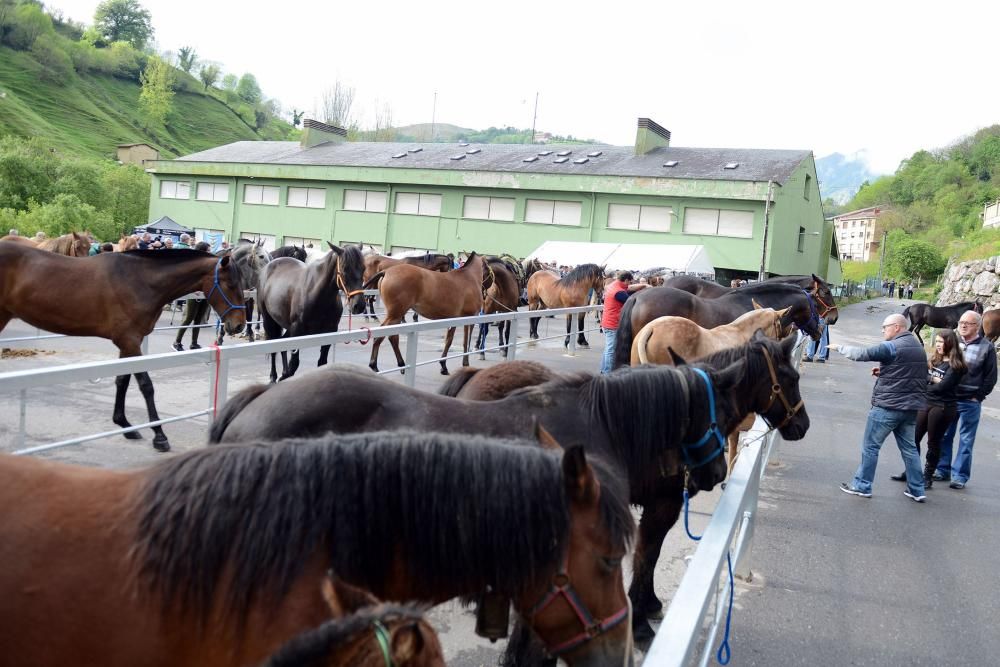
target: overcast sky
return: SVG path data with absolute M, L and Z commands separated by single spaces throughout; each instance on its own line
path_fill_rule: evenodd
M 223 0 L 143 0 L 152 15 L 159 51 L 193 45 L 201 59 L 220 62 L 226 72 L 255 74 L 266 96 L 277 98 L 285 108 L 316 109 L 323 90 L 339 79 L 354 86 L 363 126 L 379 100 L 390 105 L 395 125 L 430 122 L 437 90 L 436 120 L 476 129 L 497 126 L 531 127 L 535 94 L 539 93 L 537 129 L 624 145 L 633 143 L 637 116 L 648 116 L 669 129 L 677 146 L 809 149 L 817 156 L 865 151 L 871 168 L 888 174 L 916 150 L 942 147 L 982 127 L 1000 122 L 1000 93 L 996 73 L 1000 2 L 898 2 L 843 0 L 836 2 L 658 2 L 444 1 L 355 3 L 290 0 L 264 3 Z M 89 25 L 98 0 L 50 0 L 45 4 Z

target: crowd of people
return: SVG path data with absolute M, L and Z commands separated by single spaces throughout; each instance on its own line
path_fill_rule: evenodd
M 912 300 L 915 287 L 912 280 L 898 282 L 894 279 L 884 280 L 882 284 L 882 295 L 892 298 L 895 294 L 898 299 L 908 298 Z
M 951 489 L 963 490 L 971 478 L 972 454 L 984 399 L 994 390 L 997 380 L 997 356 L 994 345 L 981 334 L 982 315 L 971 310 L 961 314 L 957 332 L 944 328 L 935 333 L 933 353 L 929 359 L 919 339 L 907 329 L 907 320 L 900 314 L 889 315 L 882 323 L 883 342 L 871 347 L 832 345 L 832 349 L 855 361 L 877 361 L 880 365 L 871 371 L 876 380 L 862 444 L 861 462 L 851 482 L 841 484 L 841 490 L 855 496 L 870 498 L 880 449 L 889 434 L 893 434 L 904 461 L 905 470 L 891 478 L 906 483 L 905 495 L 918 503 L 925 503 L 927 490 L 935 481 L 948 482 Z M 927 449 L 924 465 L 920 464 L 920 441 L 927 435 Z M 953 456 L 953 443 L 956 432 L 959 436 L 959 446 Z

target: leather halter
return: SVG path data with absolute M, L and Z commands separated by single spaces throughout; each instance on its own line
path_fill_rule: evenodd
M 572 637 L 555 645 L 551 645 L 543 639 L 548 653 L 554 657 L 560 656 L 609 631 L 624 621 L 629 616 L 629 608 L 628 604 L 618 611 L 602 620 L 594 618 L 571 584 L 568 572 L 568 552 L 562 566 L 553 578 L 549 590 L 531 610 L 528 619 L 533 623 L 534 619 L 556 600 L 560 598 L 564 599 L 573 611 L 583 627 L 583 631 Z
M 772 429 L 780 429 L 787 425 L 804 406 L 804 400 L 800 400 L 795 406 L 791 405 L 786 397 L 778 380 L 776 371 L 773 360 L 766 347 L 762 347 L 761 349 L 767 364 L 772 384 L 770 397 L 766 406 L 760 414 L 765 421 Z M 780 399 L 786 411 L 786 415 L 783 421 L 779 424 L 775 426 L 762 414 L 768 411 L 774 403 L 775 399 Z
M 837 309 L 836 303 L 829 304 L 822 300 L 819 295 L 818 289 L 815 289 L 810 293 L 815 302 L 819 304 L 817 308 L 819 318 L 825 318 L 828 313 Z M 823 310 L 819 310 L 821 306 Z
M 349 290 L 346 284 L 341 266 L 342 256 L 338 254 L 335 266 L 336 284 L 345 294 L 345 298 L 349 299 L 358 294 L 363 294 L 365 290 L 361 288 L 354 290 Z
M 228 307 L 224 312 L 219 315 L 220 319 L 225 317 L 231 310 L 246 310 L 246 305 L 237 305 L 232 302 L 221 287 L 219 279 L 219 271 L 224 258 L 220 258 L 215 264 L 213 286 L 206 298 L 206 302 L 210 300 L 217 289 Z

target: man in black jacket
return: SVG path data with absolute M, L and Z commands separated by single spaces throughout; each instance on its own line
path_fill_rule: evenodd
M 971 310 L 964 313 L 959 320 L 958 333 L 968 371 L 959 384 L 956 392 L 958 417 L 944 434 L 941 444 L 941 456 L 934 479 L 952 482 L 948 485 L 953 489 L 964 489 L 971 475 L 972 451 L 981 415 L 982 402 L 993 390 L 997 381 L 997 355 L 992 343 L 980 334 L 981 315 Z M 953 443 L 956 429 L 959 433 L 959 446 L 953 462 L 952 457 Z
M 905 465 L 907 476 L 907 488 L 903 494 L 920 504 L 926 500 L 919 454 L 915 442 L 916 413 L 926 405 L 927 358 L 923 347 L 915 335 L 907 330 L 907 322 L 900 314 L 886 316 L 882 326 L 883 343 L 867 348 L 850 346 L 830 346 L 850 359 L 857 361 L 879 361 L 880 366 L 871 370 L 877 379 L 872 395 L 872 407 L 869 413 L 863 440 L 861 462 L 850 484 L 841 484 L 841 490 L 851 495 L 870 498 L 880 448 L 890 433 L 894 435 Z

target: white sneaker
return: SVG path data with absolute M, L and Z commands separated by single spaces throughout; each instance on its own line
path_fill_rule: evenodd
M 903 494 L 914 501 L 920 503 L 924 503 L 926 499 L 925 495 L 916 496 L 912 494 L 907 490 L 903 490 Z

